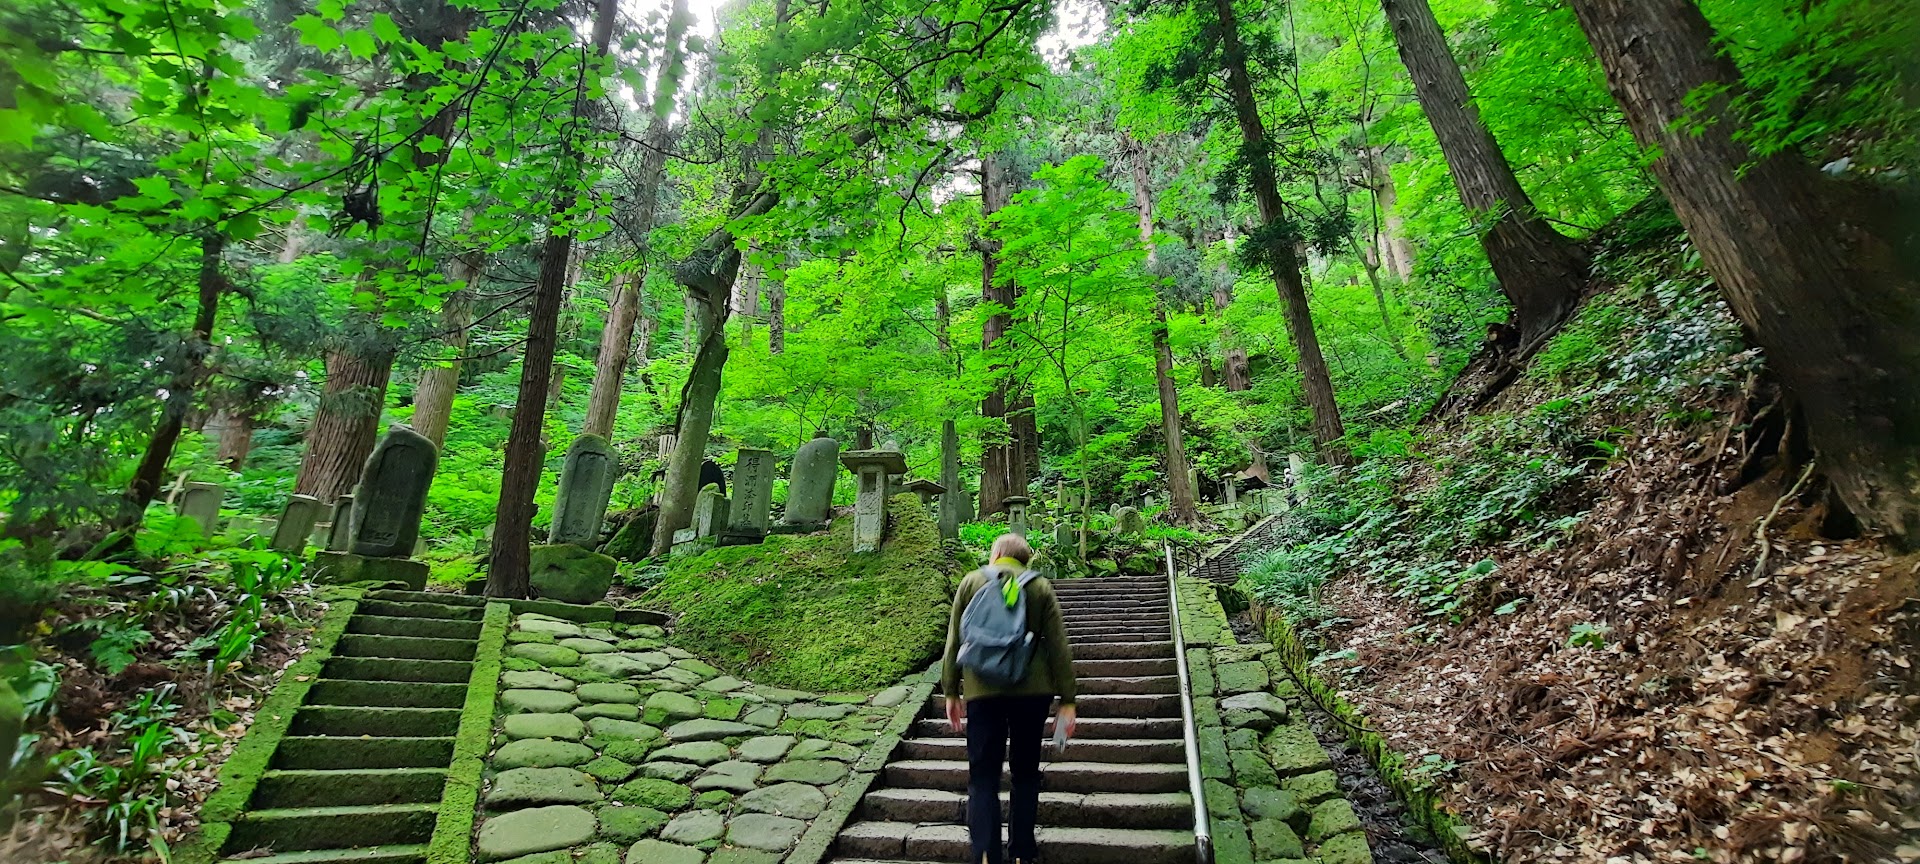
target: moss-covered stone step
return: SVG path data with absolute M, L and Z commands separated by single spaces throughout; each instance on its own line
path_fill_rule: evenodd
M 457 708 L 406 708 L 329 705 L 309 705 L 299 710 L 292 727 L 292 735 L 307 736 L 431 737 L 450 736 L 457 731 L 462 711 Z
M 1075 675 L 1080 678 L 1121 677 L 1169 675 L 1177 675 L 1174 658 L 1169 656 L 1164 658 L 1107 660 L 1087 660 L 1076 657 L 1073 667 Z
M 359 634 L 469 640 L 477 638 L 481 622 L 415 617 L 384 616 L 357 614 L 350 620 L 348 633 Z
M 394 681 L 465 684 L 471 678 L 473 663 L 465 660 L 431 660 L 370 657 L 335 657 L 328 660 L 323 669 L 324 678 L 332 679 Z
M 362 634 L 346 634 L 341 637 L 335 652 L 337 657 L 389 658 L 464 661 L 472 660 L 478 644 L 473 640 L 428 638 Z
M 425 843 L 432 835 L 438 804 L 411 803 L 407 804 L 253 810 L 243 815 L 234 825 L 225 849 L 229 857 L 248 850 L 265 849 L 280 852 Z
M 428 847 L 424 844 L 404 844 L 361 848 L 305 850 L 244 859 L 249 864 L 421 864 L 425 861 Z
M 275 809 L 417 803 L 433 803 L 441 799 L 447 773 L 444 768 L 393 768 L 387 769 L 313 770 L 271 770 L 264 774 L 250 803 L 258 809 Z
M 367 593 L 365 599 L 369 601 L 383 601 L 438 604 L 478 608 L 485 608 L 488 598 L 433 592 L 422 592 L 399 590 L 378 590 Z
M 1073 654 L 1076 659 L 1099 660 L 1169 658 L 1173 657 L 1173 643 L 1169 641 L 1152 641 L 1150 642 L 1129 642 L 1082 644 L 1073 645 Z
M 449 737 L 340 738 L 336 737 L 288 737 L 283 739 L 275 755 L 273 767 L 281 769 L 323 769 L 445 767 L 450 763 L 454 740 Z
M 1078 693 L 1090 695 L 1130 695 L 1179 693 L 1179 681 L 1176 675 L 1158 676 L 1108 677 L 1092 677 L 1080 678 L 1077 684 Z
M 308 696 L 308 705 L 333 705 L 379 707 L 431 708 L 459 708 L 464 705 L 467 689 L 464 684 L 321 679 L 315 684 Z
M 455 605 L 437 602 L 403 602 L 376 600 L 362 602 L 357 611 L 362 614 L 395 617 L 410 617 L 480 621 L 484 615 L 484 606 Z

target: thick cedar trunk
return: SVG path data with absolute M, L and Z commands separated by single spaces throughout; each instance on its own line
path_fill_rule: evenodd
M 415 393 L 412 427 L 438 447 L 444 443 L 460 375 L 461 357 L 467 348 L 472 320 L 472 291 L 481 270 L 481 255 L 471 252 L 455 257 L 448 269 L 449 279 L 464 285 L 445 300 L 439 320 L 443 331 L 440 343 L 445 359 L 430 364 L 423 368 Z
M 1188 481 L 1188 463 L 1184 448 L 1183 431 L 1177 391 L 1172 376 L 1173 361 L 1168 336 L 1167 317 L 1164 302 L 1156 302 L 1156 321 L 1153 331 L 1155 358 L 1155 380 L 1160 408 L 1171 507 L 1176 524 L 1192 524 L 1198 521 L 1194 491 Z M 1146 249 L 1150 269 L 1157 258 L 1153 242 L 1154 216 L 1150 168 L 1147 151 L 1129 136 L 1123 136 L 1122 143 L 1130 158 L 1140 241 Z M 1085 555 L 1083 530 L 1082 557 Z
M 1398 210 L 1397 191 L 1390 166 L 1385 159 L 1382 148 L 1366 148 L 1363 154 L 1369 172 L 1371 186 L 1382 223 L 1374 238 L 1378 253 L 1387 270 L 1397 279 L 1404 281 L 1411 278 L 1414 259 L 1413 249 L 1404 229 L 1404 219 Z
M 674 449 L 669 458 L 651 552 L 655 557 L 671 551 L 673 532 L 690 527 L 698 491 L 697 483 L 714 417 L 717 398 L 723 383 L 723 373 L 728 354 L 725 335 L 725 305 L 735 274 L 730 266 L 723 275 L 724 285 L 716 286 L 710 300 L 720 308 L 711 310 L 702 325 L 704 335 L 682 391 L 677 424 L 678 433 Z M 736 267 L 738 257 L 731 256 Z
M 1652 163 L 1656 178 L 1729 304 L 1766 353 L 1768 363 L 1798 398 L 1817 457 L 1839 497 L 1862 523 L 1910 546 L 1920 540 L 1920 386 L 1920 285 L 1916 285 L 1914 263 L 1890 238 L 1898 236 L 1888 202 L 1871 200 L 1872 192 L 1826 178 L 1795 153 L 1757 158 L 1734 138 L 1742 125 L 1731 103 L 1745 89 L 1735 65 L 1716 50 L 1715 32 L 1691 0 L 1575 0 L 1572 4 L 1638 142 L 1661 155 Z M 1701 92 L 1715 95 L 1691 111 L 1689 98 Z
M 1037 407 L 1031 392 L 1024 389 L 1009 402 L 1010 424 L 1013 428 L 1015 454 L 1009 463 L 1009 481 L 1010 494 L 1026 494 L 1033 479 L 1040 474 L 1040 455 L 1041 438 L 1037 422 Z
M 487 597 L 523 598 L 529 595 L 529 557 L 536 493 L 545 459 L 541 443 L 549 381 L 553 374 L 559 315 L 573 263 L 573 238 L 570 232 L 550 227 L 543 247 L 530 310 L 517 397 L 506 446 L 486 588 Z M 595 57 L 606 55 L 610 43 L 616 9 L 615 0 L 599 0 L 592 37 Z M 579 205 L 581 196 L 576 193 L 558 197 L 555 218 Z M 564 159 L 578 170 L 582 158 L 570 139 L 565 146 Z M 577 100 L 573 108 L 575 116 L 585 120 L 585 100 Z
M 307 448 L 296 479 L 295 491 L 329 503 L 351 490 L 374 446 L 395 354 L 389 332 L 367 334 L 374 344 L 356 344 L 348 350 L 330 351 L 324 356 L 326 379 L 317 409 L 306 433 Z
M 221 411 L 217 418 L 221 420 L 216 461 L 237 472 L 243 468 L 249 453 L 254 430 L 254 417 L 251 411 Z
M 1211 359 L 1203 356 L 1199 361 L 1200 373 L 1199 377 L 1201 386 L 1207 388 L 1218 386 L 1218 374 Z
M 147 507 L 157 495 L 203 374 L 206 359 L 211 350 L 211 336 L 225 282 L 221 266 L 226 237 L 216 231 L 210 230 L 201 237 L 201 256 L 195 317 L 189 337 L 167 386 L 167 397 L 161 409 L 161 416 L 125 493 L 116 526 L 123 528 L 139 524 Z
M 588 409 L 582 433 L 609 439 L 614 426 L 626 369 L 632 352 L 632 339 L 640 305 L 637 287 L 638 277 L 622 273 L 614 277 L 609 300 L 609 318 L 602 334 Z
M 1575 308 L 1589 264 L 1582 249 L 1542 220 L 1515 176 L 1500 147 L 1481 118 L 1427 0 L 1381 0 L 1421 105 L 1436 135 L 1466 209 L 1477 216 L 1495 219 L 1480 239 L 1502 290 L 1514 308 L 1513 322 L 1519 328 L 1523 354 L 1538 346 Z
M 1296 351 L 1305 395 L 1311 411 L 1314 440 L 1327 457 L 1339 462 L 1343 457 L 1330 449 L 1345 434 L 1327 367 L 1315 332 L 1301 273 L 1301 263 L 1290 242 L 1279 238 L 1250 238 L 1246 241 L 1266 244 L 1263 256 L 1271 270 Z M 1223 50 L 1235 112 L 1247 152 L 1254 155 L 1249 176 L 1263 226 L 1276 226 L 1287 218 L 1279 193 L 1272 163 L 1265 154 L 1266 136 L 1248 71 L 1246 54 L 1240 42 L 1232 0 L 1215 0 L 1215 7 L 1222 32 Z
M 1222 375 L 1226 389 L 1231 392 L 1247 391 L 1251 389 L 1250 364 L 1246 349 L 1238 344 L 1237 337 L 1227 323 L 1225 313 L 1233 301 L 1233 285 L 1229 282 L 1212 290 L 1212 301 L 1215 312 L 1220 314 L 1222 325 L 1221 338 L 1226 347 L 1224 353 Z M 1204 385 L 1213 386 L 1213 372 L 1210 361 L 1207 366 Z
M 981 518 L 1004 511 L 1003 499 L 1009 495 L 1024 494 L 1025 484 L 1014 485 L 1013 478 L 1016 467 L 1024 477 L 1024 459 L 1019 452 L 1019 433 L 1009 418 L 1010 372 L 998 358 L 995 348 L 1010 327 L 1010 315 L 1004 311 L 995 311 L 983 323 L 982 352 L 986 355 L 992 382 L 982 402 L 981 415 L 989 420 L 999 419 L 1007 423 L 1004 429 L 990 427 L 983 435 L 981 463 L 982 473 L 978 513 Z M 1010 202 L 1013 192 L 1013 178 L 998 156 L 990 154 L 982 156 L 982 223 Z M 982 237 L 977 243 L 982 257 L 982 294 L 985 301 L 1003 309 L 1011 309 L 1017 298 L 1017 290 L 1011 283 L 996 278 L 999 242 Z

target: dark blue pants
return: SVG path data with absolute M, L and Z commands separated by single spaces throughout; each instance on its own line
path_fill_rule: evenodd
M 1041 777 L 1039 763 L 1046 719 L 1053 699 L 1049 696 L 1006 696 L 969 700 L 966 704 L 966 727 L 969 764 L 968 822 L 972 849 L 968 864 L 978 864 L 983 858 L 991 864 L 1004 864 L 1000 843 L 1001 809 L 998 795 L 1002 763 L 1008 764 L 1011 778 L 1006 854 L 1018 860 L 1032 862 L 1038 854 L 1035 832 Z

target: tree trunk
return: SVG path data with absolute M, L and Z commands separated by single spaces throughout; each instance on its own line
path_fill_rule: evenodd
M 1019 433 L 1008 419 L 1010 372 L 995 348 L 1010 328 L 1010 315 L 1004 311 L 995 311 L 983 323 L 982 353 L 986 355 L 991 380 L 990 389 L 983 399 L 981 412 L 984 418 L 1006 422 L 1005 428 L 989 428 L 983 435 L 981 463 L 982 475 L 977 513 L 981 518 L 1004 511 L 1003 498 L 1024 493 L 1025 484 L 1014 485 L 1013 481 L 1016 465 L 1025 465 L 1019 453 Z M 1014 183 L 1011 174 L 997 154 L 982 155 L 982 223 L 1011 202 Z M 982 256 L 982 292 L 984 301 L 1010 310 L 1018 299 L 1017 289 L 1010 283 L 996 278 L 999 242 L 982 237 L 976 244 Z
M 1208 388 L 1218 386 L 1218 374 L 1211 359 L 1203 356 L 1199 360 L 1200 372 L 1199 376 L 1201 387 Z
M 1037 422 L 1036 403 L 1030 391 L 1024 389 L 1009 403 L 1009 412 L 1015 439 L 1014 454 L 1009 466 L 1009 482 L 1010 494 L 1026 495 L 1034 477 L 1039 475 L 1041 438 Z
M 323 387 L 320 402 L 306 435 L 307 446 L 296 480 L 295 491 L 329 503 L 350 492 L 374 446 L 394 357 L 390 332 L 374 332 L 365 337 L 374 340 L 374 347 L 362 345 L 326 353 L 324 360 L 327 379 Z
M 1221 338 L 1226 347 L 1224 353 L 1222 374 L 1226 391 L 1238 392 L 1251 390 L 1250 363 L 1246 349 L 1240 345 L 1230 325 L 1226 323 L 1226 312 L 1233 300 L 1233 287 L 1230 283 L 1213 289 L 1212 300 L 1215 312 L 1220 314 L 1222 325 Z M 1213 379 L 1212 369 L 1209 361 L 1205 378 Z M 1213 386 L 1213 381 L 1202 382 L 1207 386 Z
M 698 491 L 697 483 L 711 429 L 728 353 L 724 328 L 725 313 L 716 310 L 695 358 L 682 392 L 677 426 L 679 431 L 673 452 L 669 460 L 651 554 L 659 557 L 671 551 L 673 532 L 690 527 Z M 722 292 L 715 300 L 726 303 L 726 294 Z
M 1383 222 L 1375 238 L 1378 252 L 1388 271 L 1397 279 L 1403 281 L 1411 278 L 1415 254 L 1405 233 L 1404 218 L 1399 212 L 1397 194 L 1391 167 L 1386 161 L 1382 148 L 1366 148 L 1364 155 L 1376 204 Z
M 215 324 L 220 298 L 227 284 L 221 268 L 226 236 L 210 228 L 202 236 L 196 312 L 191 331 L 169 383 L 160 418 L 126 491 L 115 527 L 126 528 L 140 523 L 148 506 L 157 495 L 202 377 L 206 359 L 211 350 L 211 334 Z
M 550 226 L 543 248 L 530 311 L 519 387 L 505 452 L 486 589 L 489 597 L 523 598 L 529 595 L 529 562 L 532 522 L 536 509 L 534 500 L 545 460 L 541 445 L 549 381 L 553 374 L 559 316 L 573 262 L 573 236 L 568 231 Z M 607 54 L 617 8 L 614 0 L 599 0 L 593 27 L 593 50 L 596 58 Z M 571 170 L 563 169 L 559 177 L 578 175 L 582 157 L 571 139 L 565 142 L 563 158 Z M 579 206 L 582 196 L 576 192 L 559 197 L 553 219 Z M 572 106 L 575 117 L 585 119 L 587 105 L 582 97 Z
M 1331 449 L 1345 434 L 1327 367 L 1315 332 L 1301 274 L 1301 265 L 1289 238 L 1278 236 L 1253 236 L 1245 241 L 1262 245 L 1262 255 L 1273 276 L 1294 345 L 1307 402 L 1311 410 L 1314 439 L 1325 455 L 1336 462 L 1345 458 Z M 1246 54 L 1240 42 L 1231 0 L 1215 0 L 1235 113 L 1248 152 L 1257 154 L 1251 163 L 1250 180 L 1263 225 L 1261 233 L 1272 235 L 1287 219 L 1270 158 L 1265 155 L 1266 136 L 1248 70 Z
M 218 444 L 217 461 L 234 471 L 242 470 L 250 451 L 255 419 L 251 411 L 223 411 L 217 416 L 222 420 Z
M 609 318 L 602 334 L 588 409 L 582 433 L 610 439 L 614 425 L 626 369 L 631 355 L 633 335 L 638 314 L 639 298 L 636 284 L 639 280 L 637 276 L 623 273 L 614 276 L 609 303 Z
M 455 257 L 449 267 L 449 278 L 464 285 L 448 297 L 441 310 L 440 323 L 444 332 L 439 342 L 446 358 L 423 367 L 414 397 L 413 429 L 439 447 L 443 445 L 460 376 L 461 359 L 469 343 L 469 330 L 472 325 L 472 291 L 482 269 L 480 253 L 470 252 Z
M 1572 4 L 1638 142 L 1661 155 L 1653 163 L 1654 174 L 1720 290 L 1800 404 L 1819 463 L 1841 499 L 1865 525 L 1911 547 L 1920 539 L 1920 387 L 1920 292 L 1910 251 L 1899 248 L 1894 206 L 1873 198 L 1874 192 L 1825 177 L 1795 153 L 1757 158 L 1735 138 L 1743 125 L 1732 102 L 1745 91 L 1738 70 L 1718 49 L 1715 32 L 1691 0 L 1575 0 Z
M 1171 506 L 1176 524 L 1188 525 L 1198 521 L 1194 492 L 1188 482 L 1188 461 L 1184 450 L 1183 431 L 1177 391 L 1171 375 L 1173 367 L 1165 303 L 1157 300 L 1153 341 L 1155 353 L 1155 380 L 1160 408 Z M 1129 136 L 1122 136 L 1122 146 L 1130 157 L 1139 235 L 1151 269 L 1157 257 L 1153 241 L 1155 219 L 1151 183 L 1151 173 L 1146 150 Z M 1082 557 L 1084 557 L 1084 514 L 1082 524 Z M 1090 498 L 1082 502 L 1090 509 Z
M 1494 219 L 1481 240 L 1491 266 L 1514 310 L 1513 320 L 1521 333 L 1522 355 L 1537 347 L 1575 308 L 1589 267 L 1582 249 L 1542 220 L 1515 176 L 1500 147 L 1481 118 L 1427 0 L 1381 0 L 1422 107 L 1436 135 L 1466 209 L 1477 217 Z

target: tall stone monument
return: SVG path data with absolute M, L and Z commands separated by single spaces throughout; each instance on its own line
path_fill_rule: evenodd
M 316 581 L 338 583 L 399 581 L 416 591 L 424 588 L 428 572 L 427 564 L 409 559 L 419 537 L 420 522 L 437 463 L 437 449 L 432 442 L 406 425 L 394 424 L 369 455 L 355 489 L 347 551 L 316 554 L 314 565 Z
M 270 546 L 275 550 L 296 555 L 303 555 L 310 536 L 314 533 L 314 526 L 319 518 L 322 507 L 320 500 L 311 496 L 296 494 L 290 498 L 274 531 Z
M 1002 500 L 1007 509 L 1008 517 L 1009 532 L 1024 537 L 1028 532 L 1028 506 L 1031 500 L 1028 496 L 1006 496 Z
M 219 512 L 224 493 L 223 487 L 217 484 L 193 482 L 188 484 L 180 498 L 177 510 L 178 515 L 193 520 L 198 526 L 203 536 L 211 537 L 219 524 Z
M 1234 473 L 1229 473 L 1221 477 L 1226 506 L 1231 507 L 1238 507 L 1238 493 Z
M 547 545 L 533 545 L 529 551 L 529 588 L 534 597 L 576 604 L 593 603 L 605 597 L 611 586 L 618 565 L 614 558 L 596 552 L 611 493 L 615 468 L 614 451 L 604 438 L 584 433 L 570 444 L 561 470 Z
M 906 472 L 905 457 L 897 450 L 883 449 L 874 450 L 855 450 L 842 454 L 839 461 L 857 477 L 854 534 L 854 549 L 855 553 L 876 551 L 880 548 L 885 528 L 885 510 L 891 477 Z
M 839 443 L 834 439 L 823 435 L 802 444 L 793 458 L 782 525 L 794 532 L 822 530 L 826 527 L 838 474 Z
M 606 440 L 596 435 L 584 434 L 577 437 L 568 448 L 559 479 L 548 540 L 548 544 L 571 544 L 592 550 L 598 544 L 611 494 L 615 467 L 613 450 Z
M 770 450 L 743 448 L 738 451 L 733 479 L 734 496 L 728 507 L 724 528 L 718 535 L 718 546 L 751 545 L 763 542 L 768 532 L 775 470 L 774 455 Z

